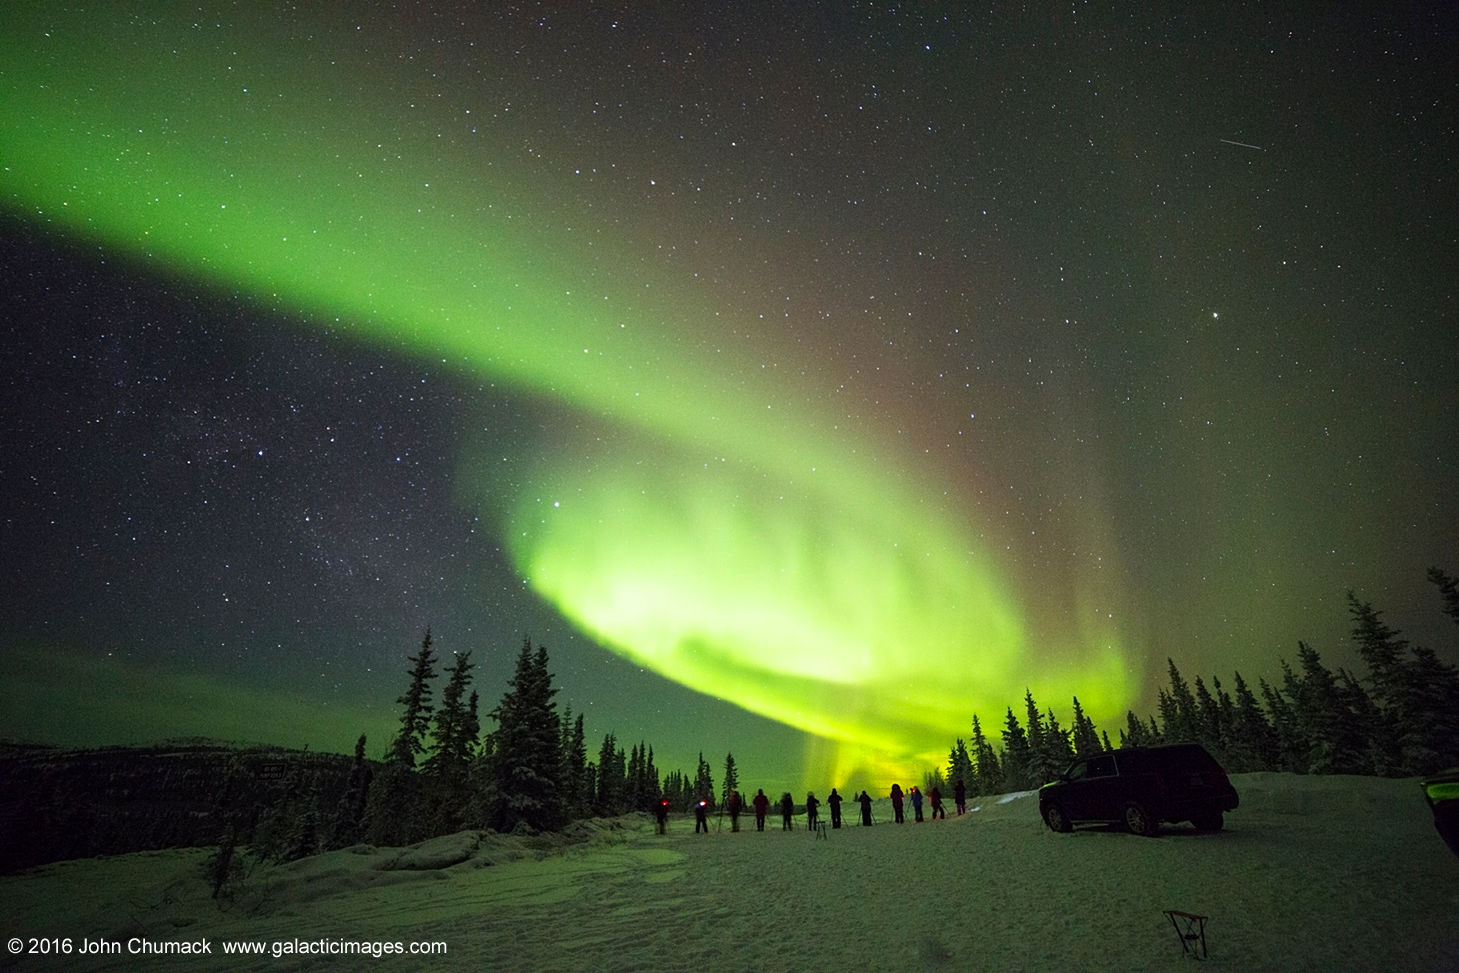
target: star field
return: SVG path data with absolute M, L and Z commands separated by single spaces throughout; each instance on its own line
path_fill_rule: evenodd
M 1342 660 L 1349 587 L 1440 650 L 1427 566 L 1455 566 L 1454 19 L 1377 7 L 1316 16 L 1299 5 L 1111 13 L 1076 4 L 1043 11 L 934 12 L 862 5 L 701 15 L 626 7 L 427 5 L 299 10 L 218 5 L 151 18 L 49 5 L 19 12 L 0 49 L 5 351 L 4 543 L 11 576 L 0 601 L 9 671 L 32 672 L 47 652 L 209 682 L 168 726 L 137 722 L 135 734 L 204 733 L 232 687 L 273 694 L 321 748 L 346 750 L 365 727 L 384 745 L 406 655 L 429 623 L 445 651 L 475 651 L 483 699 L 496 697 L 523 631 L 549 647 L 561 695 L 597 732 L 647 740 L 679 762 L 733 748 L 742 768 L 795 785 L 801 772 L 845 777 L 936 760 L 978 711 L 987 725 L 1028 688 L 1063 715 L 1074 692 L 1102 725 L 1149 709 L 1169 655 L 1186 671 L 1268 677 L 1301 638 Z M 37 735 L 42 679 L 6 703 L 5 735 Z M 125 734 L 125 703 L 101 726 Z

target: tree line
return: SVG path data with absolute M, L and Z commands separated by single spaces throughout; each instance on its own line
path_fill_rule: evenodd
M 1350 591 L 1347 597 L 1353 641 L 1365 673 L 1327 668 L 1317 650 L 1299 641 L 1296 665 L 1280 660 L 1281 678 L 1273 683 L 1261 677 L 1255 689 L 1236 671 L 1229 691 L 1218 677 L 1187 682 L 1172 659 L 1168 659 L 1168 684 L 1159 690 L 1156 713 L 1140 718 L 1130 709 L 1118 734 L 1119 748 L 1191 741 L 1202 743 L 1230 772 L 1279 771 L 1307 774 L 1420 775 L 1459 763 L 1459 669 L 1440 660 L 1432 649 L 1412 644 L 1382 620 L 1382 614 Z M 1009 706 L 996 744 L 975 713 L 970 738 L 956 738 L 946 766 L 926 773 L 927 787 L 961 779 L 973 794 L 994 794 L 1037 787 L 1055 778 L 1075 759 L 1115 748 L 1112 739 L 1086 716 L 1077 696 L 1073 698 L 1070 727 L 1062 726 L 1053 710 L 1040 708 L 1031 690 L 1025 693 L 1022 718 Z M 1440 593 L 1443 612 L 1459 624 L 1459 581 L 1433 567 L 1427 574 Z
M 568 709 L 558 714 L 546 649 L 525 637 L 508 687 L 497 706 L 487 714 L 495 728 L 483 732 L 470 652 L 457 654 L 444 670 L 445 682 L 438 705 L 433 699 L 439 659 L 428 628 L 417 653 L 409 658 L 409 685 L 397 702 L 401 705 L 400 728 L 388 747 L 382 767 L 365 760 L 365 737 L 357 743 L 355 770 L 324 847 L 344 847 L 361 841 L 384 845 L 401 845 L 467 828 L 487 828 L 500 832 L 558 830 L 574 819 L 651 809 L 661 799 L 682 810 L 701 798 L 715 802 L 713 772 L 701 752 L 693 776 L 677 769 L 660 775 L 652 747 L 640 741 L 625 752 L 614 733 L 606 734 L 594 760 L 589 760 L 583 716 Z M 732 752 L 725 755 L 722 802 L 739 783 Z M 294 844 L 283 857 L 313 853 Z
M 703 798 L 720 807 L 740 784 L 733 753 L 726 754 L 720 792 L 702 751 L 693 773 L 657 768 L 653 748 L 642 741 L 625 749 L 613 732 L 606 734 L 590 760 L 583 715 L 558 711 L 546 650 L 525 637 L 506 691 L 488 714 L 493 728 L 483 731 L 470 652 L 455 655 L 443 671 L 428 629 L 410 664 L 408 689 L 399 697 L 400 725 L 380 764 L 365 758 L 365 737 L 359 739 L 348 784 L 333 813 L 326 813 L 300 794 L 297 807 L 278 808 L 276 828 L 260 821 L 264 833 L 276 834 L 269 857 L 294 857 L 358 843 L 401 845 L 467 828 L 486 828 L 501 832 L 558 830 L 575 819 L 648 810 L 664 798 L 681 811 Z M 1114 740 L 1088 717 L 1076 695 L 1067 728 L 1027 690 L 1019 713 L 1009 705 L 999 729 L 989 729 L 974 713 L 971 737 L 956 739 L 945 766 L 925 773 L 926 790 L 961 780 L 973 795 L 1033 788 L 1056 777 L 1076 758 L 1121 747 L 1184 741 L 1201 742 L 1232 772 L 1271 771 L 1409 776 L 1459 763 L 1459 671 L 1387 625 L 1378 611 L 1349 592 L 1348 603 L 1362 674 L 1326 667 L 1316 649 L 1299 642 L 1296 663 L 1280 660 L 1281 679 L 1252 686 L 1237 671 L 1228 690 L 1219 677 L 1188 681 L 1168 658 L 1168 684 L 1159 690 L 1157 712 L 1140 718 L 1130 709 Z M 1459 584 L 1440 570 L 1429 570 L 1447 615 L 1459 624 Z M 434 683 L 442 673 L 446 678 L 437 703 Z

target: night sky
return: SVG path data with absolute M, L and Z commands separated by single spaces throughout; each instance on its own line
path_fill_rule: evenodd
M 663 770 L 734 754 L 750 787 L 874 787 L 941 761 L 976 711 L 991 730 L 1028 688 L 1067 725 L 1072 694 L 1114 738 L 1128 706 L 1149 713 L 1170 655 L 1187 675 L 1275 679 L 1301 639 L 1348 666 L 1346 590 L 1384 609 L 1386 621 L 1459 662 L 1425 569 L 1459 570 L 1459 370 L 1455 15 L 1443 4 L 1053 6 L 729 5 L 711 18 L 687 5 L 278 4 L 10 5 L 0 43 L 0 357 L 7 380 L 0 412 L 0 737 L 68 743 L 134 742 L 193 735 L 348 751 L 361 731 L 380 754 L 395 727 L 407 662 L 428 624 L 441 652 L 471 652 L 485 709 L 500 697 L 525 633 L 549 650 L 561 705 L 586 714 L 589 740 L 649 741 Z

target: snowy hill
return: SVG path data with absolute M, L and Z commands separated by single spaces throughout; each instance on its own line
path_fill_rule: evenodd
M 1180 943 L 1163 909 L 1206 914 L 1210 962 L 1228 970 L 1454 970 L 1459 966 L 1459 864 L 1435 833 L 1414 780 L 1252 774 L 1233 777 L 1243 802 L 1219 835 L 1170 826 L 1152 840 L 1098 827 L 1060 836 L 1042 826 L 1033 795 L 972 803 L 980 810 L 939 822 L 843 828 L 820 840 L 802 828 L 784 833 L 774 817 L 764 831 L 694 833 L 692 818 L 676 818 L 662 837 L 646 815 L 579 823 L 563 835 L 524 837 L 463 832 L 407 849 L 357 847 L 281 866 L 255 868 L 221 908 L 202 875 L 207 848 L 60 863 L 0 880 L 0 909 L 11 937 L 71 937 L 70 955 L 0 957 L 18 969 L 137 968 L 139 943 L 209 942 L 208 969 L 358 969 L 373 961 L 336 952 L 354 943 L 444 943 L 446 955 L 409 961 L 411 968 L 521 970 L 921 970 L 1158 970 L 1182 968 Z M 289 946 L 283 958 L 220 956 L 227 939 Z M 114 955 L 77 956 L 81 939 L 120 946 Z M 891 818 L 884 800 L 876 819 Z

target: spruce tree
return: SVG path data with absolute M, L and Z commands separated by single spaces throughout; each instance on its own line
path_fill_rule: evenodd
M 471 672 L 470 651 L 456 656 L 454 664 L 446 669 L 448 680 L 442 695 L 441 708 L 435 713 L 433 739 L 429 754 L 422 768 L 426 773 L 453 787 L 459 787 L 464 780 L 467 767 L 474 753 L 479 727 L 474 705 L 476 696 L 466 696 L 472 679 Z
M 403 708 L 399 730 L 388 749 L 386 765 L 372 783 L 367 800 L 362 829 L 366 840 L 372 844 L 394 846 L 409 844 L 426 836 L 423 789 L 415 768 L 416 757 L 425 751 L 425 739 L 431 724 L 431 681 L 437 676 L 431 634 L 428 626 L 417 654 L 408 658 L 410 682 L 408 689 L 397 701 Z
M 974 766 L 974 779 L 967 781 L 969 792 L 976 794 L 995 794 L 1004 791 L 1007 760 L 1000 762 L 991 743 L 986 737 L 975 714 L 972 721 L 971 751 L 970 755 Z
M 535 830 L 552 830 L 562 825 L 564 809 L 561 779 L 560 732 L 546 650 L 539 646 L 534 656 L 529 637 L 524 641 L 508 691 L 493 714 L 498 723 L 493 760 L 493 774 L 498 792 L 492 812 L 492 826 L 498 830 L 513 830 L 522 825 Z
M 1266 709 L 1270 717 L 1276 753 L 1275 769 L 1305 774 L 1309 772 L 1308 745 L 1292 705 L 1286 696 L 1264 679 L 1259 679 L 1259 686 Z M 1295 679 L 1284 660 L 1281 664 L 1284 671 L 1285 681 L 1290 685 Z
M 584 719 L 582 714 L 578 714 L 574 719 L 569 709 L 564 715 L 561 740 L 564 796 L 566 815 L 569 819 L 577 819 L 586 816 L 590 812 L 592 801 L 592 790 L 588 780 L 588 765 L 586 757 Z
M 654 761 L 653 750 L 650 745 L 647 749 L 645 761 L 645 769 L 648 785 L 647 800 L 650 807 L 656 804 L 660 798 L 660 792 L 658 774 Z
M 1397 630 L 1391 628 L 1382 621 L 1381 612 L 1374 610 L 1371 604 L 1359 601 L 1353 591 L 1348 591 L 1349 614 L 1353 621 L 1352 637 L 1357 646 L 1358 653 L 1367 665 L 1369 684 L 1372 688 L 1372 696 L 1379 707 L 1392 717 L 1401 718 L 1404 707 L 1403 693 L 1406 684 L 1405 659 L 1408 643 Z
M 1222 715 L 1215 698 L 1207 688 L 1201 677 L 1197 676 L 1194 682 L 1194 714 L 1196 729 L 1196 739 L 1209 749 L 1219 754 L 1224 751 L 1225 739 Z
M 1459 763 L 1459 669 L 1442 662 L 1432 650 L 1420 646 L 1413 648 L 1409 667 L 1414 725 L 1405 728 L 1405 771 L 1412 774 L 1427 774 Z
M 1127 710 L 1127 728 L 1120 730 L 1121 748 L 1128 747 L 1132 748 L 1148 746 L 1157 742 L 1152 736 L 1149 729 L 1136 716 L 1132 710 Z
M 1371 773 L 1373 768 L 1372 749 L 1374 743 L 1361 718 L 1364 703 L 1355 695 L 1362 690 L 1354 684 L 1343 684 L 1322 664 L 1319 653 L 1308 644 L 1299 640 L 1298 651 L 1301 673 L 1298 677 L 1283 660 L 1285 689 L 1307 750 L 1305 772 L 1319 774 L 1343 773 L 1356 774 Z
M 359 843 L 363 835 L 363 826 L 373 771 L 366 758 L 366 734 L 361 734 L 356 743 L 353 761 L 347 785 L 336 811 L 333 830 L 328 847 L 338 849 Z
M 631 810 L 639 811 L 647 809 L 646 801 L 645 758 L 644 747 L 641 743 L 631 747 L 626 767 L 626 801 Z
M 669 801 L 671 806 L 678 810 L 686 809 L 691 804 L 690 785 L 687 776 L 681 771 L 676 770 L 670 772 L 665 776 L 661 793 L 661 798 Z
M 1194 741 L 1200 738 L 1195 699 L 1188 685 L 1181 675 L 1172 658 L 1167 658 L 1170 689 L 1168 696 L 1162 693 L 1162 717 L 1165 722 L 1161 735 L 1166 743 Z
M 1039 764 L 1041 769 L 1035 786 L 1039 786 L 1056 778 L 1067 769 L 1074 759 L 1074 751 L 1071 744 L 1069 731 L 1063 730 L 1051 708 L 1044 723 L 1042 755 Z
M 434 736 L 429 755 L 421 768 L 428 779 L 427 789 L 430 803 L 430 830 L 437 834 L 453 833 L 462 827 L 467 810 L 469 773 L 476 749 L 479 728 L 476 693 L 467 694 L 471 681 L 470 651 L 457 656 L 452 666 L 447 668 L 448 679 L 434 722 Z
M 1081 758 L 1097 754 L 1104 750 L 1094 724 L 1085 714 L 1076 695 L 1073 700 L 1072 732 L 1074 753 Z
M 1239 772 L 1281 769 L 1275 732 L 1252 692 L 1238 671 L 1235 675 L 1235 698 L 1231 726 L 1231 741 L 1225 753 L 1229 770 Z
M 431 701 L 432 691 L 430 684 L 437 674 L 434 665 L 437 659 L 432 650 L 432 637 L 428 626 L 418 653 L 407 660 L 413 664 L 408 673 L 411 680 L 407 692 L 396 700 L 404 707 L 401 718 L 400 731 L 391 745 L 390 761 L 413 770 L 417 756 L 425 751 L 425 739 L 431 723 L 432 707 Z
M 960 780 L 968 790 L 976 791 L 978 785 L 971 756 L 963 738 L 957 738 L 953 747 L 950 751 L 946 776 L 954 785 Z
M 702 799 L 713 803 L 715 794 L 710 765 L 705 760 L 701 751 L 698 758 L 698 764 L 691 797 L 695 801 Z
M 1389 759 L 1380 771 L 1408 776 L 1428 773 L 1456 762 L 1459 752 L 1459 670 L 1442 662 L 1430 648 L 1410 645 L 1398 631 L 1387 626 L 1370 604 L 1359 602 L 1350 591 L 1349 604 L 1354 623 L 1353 638 L 1369 670 L 1367 685 L 1372 686 L 1372 698 L 1380 713 Z M 1428 578 L 1438 586 L 1443 597 L 1445 613 L 1459 621 L 1459 592 L 1453 579 L 1437 569 L 1430 569 Z
M 1436 567 L 1429 567 L 1428 572 L 1428 579 L 1439 588 L 1443 606 L 1443 612 L 1459 624 L 1459 581 L 1442 570 Z
M 739 779 L 736 764 L 732 752 L 727 752 L 725 762 L 725 767 L 722 784 L 720 807 L 724 807 L 728 805 L 731 792 L 736 791 L 739 786 Z
M 607 733 L 600 747 L 596 773 L 597 779 L 596 813 L 602 816 L 614 816 L 625 813 L 628 809 L 627 794 L 626 763 L 624 751 L 617 744 L 615 733 Z
M 1031 748 L 1028 737 L 1010 706 L 1006 713 L 1005 726 L 1002 735 L 1004 745 L 1001 763 L 1005 786 L 1011 789 L 1023 789 L 1030 786 L 1029 779 L 1033 773 Z
M 1041 712 L 1030 690 L 1026 689 L 1025 699 L 1026 731 L 1028 750 L 1024 765 L 1024 786 L 1038 786 L 1045 782 L 1048 769 L 1047 762 L 1048 748 L 1046 744 L 1044 722 Z

